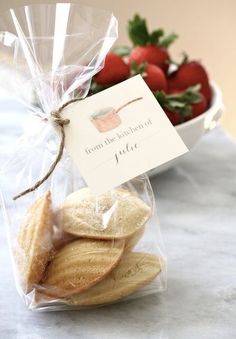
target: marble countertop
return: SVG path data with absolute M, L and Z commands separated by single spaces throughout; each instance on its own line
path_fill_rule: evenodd
M 15 289 L 5 233 L 1 224 L 0 244 L 0 338 L 15 339 L 108 338 L 199 339 L 236 338 L 236 148 L 236 143 L 219 128 L 204 136 L 190 155 L 185 158 L 180 165 L 152 179 L 153 190 L 157 199 L 157 207 L 168 258 L 168 290 L 162 294 L 149 296 L 136 300 L 91 310 L 43 313 L 36 313 L 27 310 Z

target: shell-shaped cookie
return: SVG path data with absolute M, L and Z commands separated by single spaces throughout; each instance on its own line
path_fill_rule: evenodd
M 71 194 L 67 197 L 64 203 L 60 214 L 62 227 L 64 231 L 78 236 L 83 237 L 102 239 L 116 239 L 127 238 L 131 236 L 146 223 L 150 216 L 151 210 L 149 206 L 136 196 L 125 190 L 119 189 L 112 190 L 105 194 L 98 196 L 93 196 L 88 188 L 84 188 Z
M 26 293 L 30 292 L 36 284 L 37 285 L 42 278 L 46 266 L 50 258 L 50 253 L 52 249 L 52 221 L 51 198 L 50 192 L 47 192 L 30 207 L 24 220 L 20 227 L 17 239 L 17 247 L 15 252 L 16 264 L 20 277 L 21 284 L 24 291 Z
M 63 297 L 80 292 L 89 288 L 104 278 L 118 263 L 124 250 L 124 246 L 125 242 L 123 240 L 109 241 L 86 239 L 78 239 L 66 245 L 56 253 L 54 258 L 48 267 L 42 286 L 42 293 L 58 298 Z
M 133 234 L 129 237 L 126 238 L 125 248 L 125 252 L 129 252 L 133 250 L 136 245 L 142 237 L 144 233 L 145 229 L 145 226 L 142 226 Z
M 76 295 L 74 295 L 64 301 L 71 305 L 89 306 L 90 305 L 101 305 L 114 302 L 127 296 L 135 292 L 153 280 L 161 271 L 161 258 L 152 254 L 139 252 L 131 252 L 123 256 L 116 268 L 103 280 L 98 284 L 88 290 Z

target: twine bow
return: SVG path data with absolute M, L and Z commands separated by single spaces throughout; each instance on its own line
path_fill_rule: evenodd
M 61 138 L 59 148 L 57 155 L 55 159 L 49 168 L 46 174 L 31 187 L 25 190 L 13 197 L 13 201 L 29 193 L 34 191 L 46 181 L 50 176 L 61 159 L 62 158 L 65 142 L 65 135 L 64 126 L 69 124 L 71 120 L 67 119 L 65 119 L 61 116 L 62 110 L 70 104 L 80 100 L 81 99 L 72 99 L 64 104 L 57 110 L 51 112 L 51 117 L 56 126 L 58 126 L 60 130 Z

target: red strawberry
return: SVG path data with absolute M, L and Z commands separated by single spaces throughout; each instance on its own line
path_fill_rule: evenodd
M 212 91 L 209 83 L 203 84 L 202 82 L 200 92 L 202 93 L 206 100 L 208 106 L 210 104 L 212 96 Z
M 190 119 L 199 115 L 203 113 L 207 110 L 208 107 L 206 98 L 205 97 L 201 92 L 199 89 L 200 100 L 199 102 L 193 103 L 191 105 L 192 109 L 191 110 L 191 117 L 188 118 Z M 180 95 L 184 93 L 184 91 L 180 90 L 172 89 L 168 89 L 168 95 Z
M 206 99 L 202 94 L 202 98 L 200 102 L 192 104 L 192 118 L 196 117 L 203 113 L 207 110 L 207 103 Z
M 163 69 L 163 71 L 167 71 L 169 66 L 168 62 L 170 58 L 168 53 L 166 49 L 158 46 L 156 45 L 149 45 L 147 46 L 142 46 L 134 48 L 130 54 L 129 59 L 130 62 L 135 62 L 136 64 L 140 64 L 145 62 L 156 65 Z
M 161 91 L 154 92 L 154 94 L 159 103 L 162 107 L 166 113 L 173 125 L 176 125 L 188 120 L 189 120 L 206 111 L 207 107 L 207 103 L 205 98 L 199 91 L 201 85 L 196 85 L 188 88 L 184 91 L 176 90 L 169 90 L 170 93 L 166 94 L 165 92 Z
M 113 53 L 108 53 L 105 60 L 104 68 L 95 76 L 95 80 L 97 84 L 102 85 L 110 85 L 115 84 L 127 79 L 128 78 L 130 73 L 129 68 L 129 66 L 125 63 L 121 57 Z
M 164 73 L 160 67 L 150 64 L 148 64 L 144 70 L 143 79 L 144 79 L 146 83 L 152 91 L 156 91 L 161 90 L 166 91 L 167 89 L 167 81 Z
M 163 29 L 157 29 L 151 32 L 148 29 L 145 19 L 141 18 L 139 15 L 135 15 L 133 19 L 129 21 L 128 28 L 128 33 L 131 40 L 133 44 L 134 48 L 130 55 L 129 59 L 131 63 L 141 64 L 146 62 L 160 67 L 166 72 L 169 66 L 168 62 L 170 58 L 166 49 L 176 40 L 177 36 L 174 32 L 168 35 L 165 35 Z
M 176 76 L 176 72 L 178 71 L 176 71 L 172 73 L 167 77 L 168 89 L 169 90 L 167 90 L 169 94 L 173 94 L 178 93 L 182 91 L 179 87 L 178 81 L 178 77 Z
M 181 123 L 182 121 L 180 114 L 177 112 L 173 112 L 166 109 L 164 109 L 165 112 L 171 123 L 175 126 Z
M 197 83 L 205 84 L 208 83 L 208 76 L 204 68 L 200 63 L 195 61 L 193 61 L 182 64 L 177 71 L 177 75 L 179 82 L 179 84 L 183 90 L 185 88 L 196 84 Z
M 173 73 L 170 76 L 168 80 L 168 88 L 170 91 L 175 89 L 178 90 L 184 90 L 189 87 L 198 84 L 202 85 L 201 86 L 200 92 L 203 94 L 207 101 L 207 103 L 209 103 L 211 99 L 211 94 L 212 96 L 211 89 L 209 83 L 208 76 L 205 69 L 199 62 L 195 61 L 190 61 L 192 62 L 187 62 L 180 65 L 178 69 Z

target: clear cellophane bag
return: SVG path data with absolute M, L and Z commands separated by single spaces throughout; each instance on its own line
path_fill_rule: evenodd
M 166 263 L 152 189 L 148 177 L 142 175 L 100 196 L 94 196 L 87 186 L 66 150 L 52 174 L 35 190 L 13 201 L 13 196 L 31 186 L 45 174 L 57 155 L 60 141 L 60 137 L 51 121 L 51 113 L 72 99 L 82 99 L 87 96 L 92 78 L 103 66 L 104 59 L 117 37 L 117 21 L 110 12 L 69 3 L 52 5 L 36 5 L 21 7 L 4 13 L 0 19 L 0 51 L 11 61 L 11 68 L 15 75 L 12 77 L 11 92 L 23 103 L 28 115 L 24 128 L 24 132 L 16 144 L 15 150 L 1 169 L 0 183 L 3 213 L 10 247 L 17 290 L 29 308 L 35 310 L 58 310 L 100 306 L 149 294 L 164 290 L 166 286 Z M 27 95 L 30 91 L 34 92 L 33 96 Z

